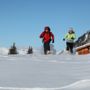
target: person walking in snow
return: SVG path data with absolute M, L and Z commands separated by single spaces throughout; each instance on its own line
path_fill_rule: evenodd
M 44 29 L 44 31 L 40 34 L 40 38 L 42 38 L 43 45 L 44 49 L 44 54 L 46 54 L 50 53 L 50 42 L 52 41 L 53 44 L 54 42 L 54 35 L 51 31 L 50 27 L 48 26 L 47 25 Z
M 68 52 L 69 50 L 72 55 L 73 53 L 74 41 L 76 37 L 75 32 L 74 33 L 73 28 L 70 28 L 70 29 L 66 35 L 65 36 L 63 40 L 64 42 L 66 39 L 66 49 Z

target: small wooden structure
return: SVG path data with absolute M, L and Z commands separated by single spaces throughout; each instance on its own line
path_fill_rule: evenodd
M 10 47 L 8 55 L 9 53 L 10 55 L 13 54 L 19 54 L 17 53 L 17 49 L 14 42 L 12 47 L 11 45 L 11 49 Z
M 76 48 L 76 53 L 77 51 L 78 55 L 81 55 L 90 54 L 90 43 L 83 45 Z

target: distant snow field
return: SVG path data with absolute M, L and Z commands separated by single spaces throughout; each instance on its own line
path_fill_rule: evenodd
M 90 55 L 78 56 L 80 55 L 70 55 L 66 53 L 63 53 L 59 55 L 44 55 L 40 53 L 42 51 L 38 51 L 41 49 L 34 50 L 35 53 L 31 55 L 26 55 L 26 51 L 28 50 L 20 49 L 18 50 L 19 54 L 17 55 L 8 55 L 8 49 L 6 48 L 0 48 L 0 90 L 90 90 Z M 58 53 L 60 53 L 59 51 Z

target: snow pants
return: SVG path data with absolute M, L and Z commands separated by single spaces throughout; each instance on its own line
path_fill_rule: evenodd
M 73 53 L 73 51 L 74 43 L 66 42 L 66 49 L 68 52 L 69 50 L 72 55 Z
M 50 41 L 46 42 L 44 44 L 44 54 L 47 54 L 47 51 L 50 51 Z

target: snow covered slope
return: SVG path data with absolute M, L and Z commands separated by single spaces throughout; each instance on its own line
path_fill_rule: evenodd
M 66 54 L 58 55 L 44 55 L 38 54 L 28 55 L 24 55 L 20 54 L 22 55 L 0 55 L 0 90 L 90 90 L 90 55 L 81 56 L 75 55 L 64 55 Z

